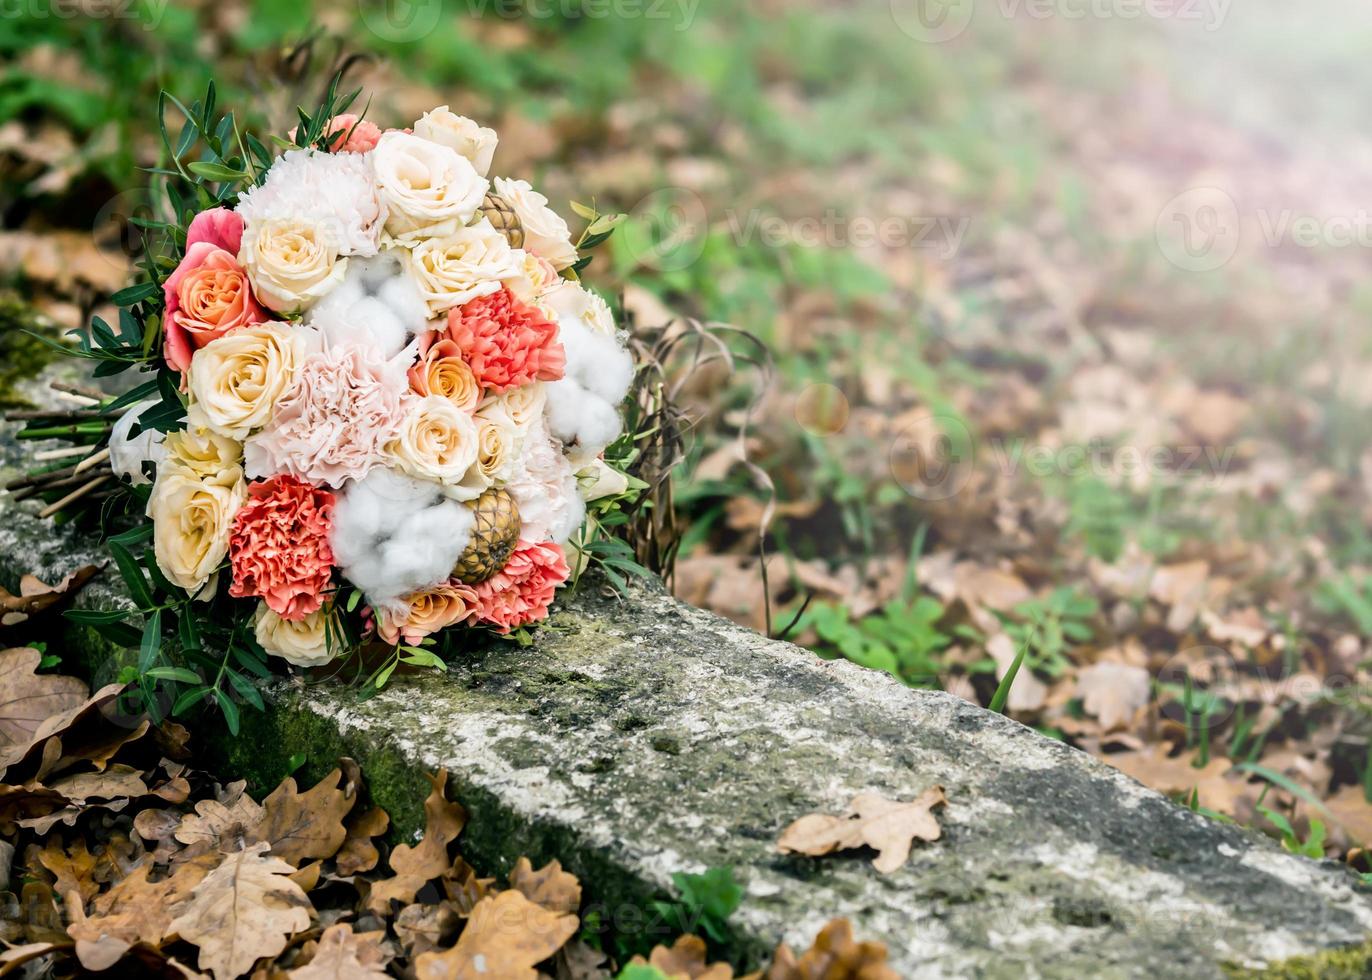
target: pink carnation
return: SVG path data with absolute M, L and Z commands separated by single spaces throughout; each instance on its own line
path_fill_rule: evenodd
M 270 424 L 246 442 L 245 459 L 248 475 L 255 478 L 285 473 L 317 485 L 340 487 L 348 479 L 362 480 L 384 457 L 384 445 L 395 436 L 404 417 L 402 401 L 408 389 L 404 363 L 386 361 L 380 353 L 369 347 L 341 347 L 310 354 L 302 364 L 293 388 L 278 404 Z
M 448 336 L 456 344 L 481 385 L 497 393 L 535 381 L 555 381 L 563 376 L 565 368 L 565 351 L 558 339 L 558 327 L 535 308 L 519 301 L 507 287 L 497 292 L 473 299 L 448 312 Z
M 195 226 L 214 212 L 202 212 L 192 223 L 191 230 L 202 236 L 190 244 L 182 261 L 164 283 L 165 316 L 163 355 L 169 366 L 183 373 L 188 370 L 194 351 L 236 328 L 265 321 L 267 316 L 253 295 L 248 277 L 235 258 L 236 252 L 223 247 L 219 242 L 234 243 L 241 235 L 241 223 L 234 229 L 231 222 L 206 222 L 197 230 Z
M 235 598 L 260 597 L 271 610 L 286 620 L 299 621 L 320 608 L 330 583 L 333 553 L 329 543 L 335 495 L 286 475 L 249 485 L 247 501 L 236 515 L 230 537 L 229 554 L 234 578 L 229 593 Z
M 359 121 L 357 114 L 345 113 L 336 116 L 330 121 L 329 134 L 334 137 L 330 146 L 331 152 L 345 152 L 364 153 L 373 149 L 382 134 L 381 129 L 373 122 L 366 120 Z M 288 135 L 293 142 L 296 137 L 297 128 L 292 128 Z
M 476 586 L 476 619 L 480 623 L 497 627 L 499 632 L 506 633 L 517 627 L 546 618 L 557 588 L 569 578 L 570 572 L 562 548 L 553 542 L 535 544 L 521 541 L 504 568 L 490 579 Z
M 236 257 L 240 251 L 244 220 L 235 212 L 223 207 L 218 207 L 198 213 L 187 229 L 187 251 L 198 242 L 207 242 L 230 253 Z

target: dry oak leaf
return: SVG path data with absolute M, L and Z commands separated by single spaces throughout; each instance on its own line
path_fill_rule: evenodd
M 377 913 L 387 912 L 394 898 L 409 904 L 423 885 L 447 871 L 452 864 L 448 856 L 448 846 L 460 833 L 465 823 L 465 812 L 459 804 L 448 801 L 445 794 L 447 771 L 441 770 L 431 778 L 432 789 L 425 802 L 426 828 L 423 839 L 416 846 L 398 845 L 392 850 L 389 861 L 394 877 L 373 883 L 368 899 L 368 909 Z
M 70 850 L 64 850 L 60 838 L 53 836 L 37 854 L 38 862 L 55 877 L 54 888 L 57 894 L 65 897 L 74 892 L 78 894 L 82 906 L 100 892 L 99 884 L 92 878 L 97 858 L 88 851 L 84 840 L 77 840 Z
M 226 801 L 217 799 L 203 800 L 196 804 L 195 813 L 184 816 L 174 834 L 175 839 L 184 844 L 218 849 L 222 846 L 230 850 L 246 841 L 256 841 L 255 831 L 263 822 L 263 808 L 244 793 L 230 793 Z
M 95 963 L 112 954 L 116 961 L 124 950 L 139 942 L 157 947 L 170 932 L 171 923 L 194 889 L 219 862 L 221 855 L 209 853 L 177 867 L 175 872 L 160 881 L 150 882 L 148 877 L 153 866 L 150 860 L 136 867 L 106 892 L 96 898 L 88 915 L 77 916 L 73 910 L 68 932 L 77 943 L 76 952 L 84 967 L 91 970 L 102 969 Z
M 492 888 L 495 878 L 480 878 L 475 871 L 459 854 L 454 860 L 452 866 L 444 875 L 441 884 L 450 902 L 457 914 L 464 918 L 468 917 L 479 902 L 496 891 Z
M 305 794 L 299 793 L 294 779 L 288 776 L 261 804 L 262 820 L 253 833 L 253 839 L 271 843 L 271 854 L 299 867 L 307 859 L 332 857 L 348 836 L 342 821 L 352 807 L 355 798 L 347 795 L 338 785 L 342 774 L 340 769 L 335 769 Z
M 872 863 L 879 873 L 888 874 L 900 868 L 908 858 L 914 838 L 932 842 L 940 838 L 941 829 L 931 810 L 947 803 L 942 786 L 934 786 L 910 802 L 889 801 L 874 793 L 863 793 L 854 798 L 843 816 L 809 814 L 792 823 L 783 832 L 776 845 L 781 852 L 818 856 L 841 850 L 869 847 L 880 852 Z
M 101 570 L 97 565 L 87 565 L 68 575 L 57 586 L 50 586 L 32 575 L 24 575 L 19 582 L 20 595 L 16 597 L 0 586 L 0 626 L 18 625 L 32 617 L 40 614 L 80 589 Z
M 734 975 L 732 967 L 726 963 L 706 964 L 707 948 L 702 938 L 692 935 L 681 935 L 670 948 L 659 945 L 653 949 L 647 962 L 639 955 L 630 962 L 651 965 L 672 980 L 733 980 Z
M 415 970 L 418 980 L 475 980 L 479 978 L 499 978 L 503 980 L 538 980 L 535 965 L 553 956 L 576 932 L 580 920 L 574 915 L 558 915 L 528 900 L 521 892 L 511 889 L 483 900 L 476 907 L 455 946 L 443 952 L 426 952 L 415 960 Z
M 372 870 L 379 860 L 379 851 L 371 840 L 386 833 L 390 823 L 389 817 L 385 810 L 379 807 L 374 807 L 368 810 L 351 813 L 345 825 L 346 837 L 335 858 L 337 873 L 345 877 Z
M 13 648 L 0 652 L 0 766 L 7 764 L 5 749 L 18 745 L 27 746 L 38 739 L 52 733 L 46 726 L 49 721 L 79 707 L 86 701 L 88 689 L 85 683 L 75 678 L 57 675 L 40 675 L 36 673 L 42 658 L 40 652 L 31 648 Z
M 1365 798 L 1363 787 L 1359 784 L 1351 784 L 1345 786 L 1324 800 L 1325 807 L 1353 842 L 1365 846 L 1372 842 L 1372 806 Z
M 248 971 L 260 957 L 275 957 L 285 949 L 290 934 L 309 928 L 313 908 L 306 895 L 289 877 L 295 869 L 281 859 L 267 856 L 270 845 L 260 841 L 236 853 L 230 854 L 196 886 L 187 905 L 169 927 L 183 939 L 200 947 L 199 967 L 212 973 L 216 980 L 229 980 Z
M 510 886 L 524 894 L 528 899 L 550 911 L 561 913 L 575 913 L 581 905 L 581 887 L 576 876 L 562 870 L 560 862 L 555 859 L 541 869 L 535 872 L 528 857 L 520 857 L 509 876 Z
M 1083 700 L 1082 706 L 1085 713 L 1098 718 L 1102 732 L 1108 732 L 1129 726 L 1137 710 L 1149 702 L 1151 689 L 1148 672 L 1144 668 L 1110 661 L 1102 661 L 1081 670 L 1076 681 L 1076 690 Z
M 899 974 L 886 965 L 888 953 L 884 944 L 872 942 L 857 943 L 853 940 L 851 925 L 846 919 L 834 919 L 823 928 L 810 948 L 798 958 L 784 943 L 778 947 L 772 964 L 764 975 L 764 980 L 900 980 Z
M 306 965 L 289 971 L 287 975 L 292 980 L 370 980 L 386 977 L 385 965 L 390 955 L 381 944 L 385 931 L 354 933 L 349 925 L 340 922 L 326 929 L 318 941 L 314 956 Z
M 449 944 L 447 940 L 455 934 L 462 918 L 449 900 L 434 904 L 410 904 L 401 909 L 393 919 L 392 926 L 407 956 L 414 958 L 421 954 Z

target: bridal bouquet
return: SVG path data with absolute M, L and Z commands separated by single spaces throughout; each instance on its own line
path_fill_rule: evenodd
M 466 626 L 509 632 L 543 619 L 570 572 L 567 544 L 584 524 L 587 500 L 625 494 L 632 481 L 602 458 L 623 430 L 620 409 L 636 368 L 606 302 L 577 281 L 585 250 L 607 238 L 617 219 L 576 204 L 589 226 L 575 243 L 565 220 L 525 180 L 491 175 L 498 134 L 440 106 L 403 128 L 387 129 L 339 109 L 352 99 L 330 98 L 279 142 L 279 155 L 213 112 L 213 89 L 188 110 L 181 140 L 167 140 L 174 168 L 162 171 L 177 218 L 147 227 L 164 240 L 144 261 L 149 280 L 115 297 L 124 309 L 118 333 L 99 321 L 78 354 L 98 360 L 97 376 L 133 366 L 157 375 L 100 411 L 121 413 L 106 437 L 109 465 L 139 496 L 150 524 L 114 537 L 115 556 L 135 592 L 167 592 L 171 603 L 150 598 L 144 619 L 178 617 L 181 647 L 202 650 L 201 627 L 217 618 L 226 643 L 259 648 L 300 667 L 319 667 L 365 645 L 386 644 L 395 655 L 374 678 L 379 686 L 399 662 L 432 663 L 432 635 Z M 201 146 L 200 159 L 187 162 L 185 147 Z

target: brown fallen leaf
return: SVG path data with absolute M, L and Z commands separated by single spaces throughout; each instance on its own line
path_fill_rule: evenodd
M 345 877 L 372 870 L 379 860 L 379 852 L 372 840 L 386 833 L 390 823 L 389 815 L 380 806 L 363 811 L 354 811 L 345 823 L 346 837 L 335 858 L 338 875 Z
M 288 976 L 293 980 L 369 980 L 388 976 L 384 968 L 390 956 L 381 943 L 385 935 L 384 931 L 354 933 L 349 925 L 340 922 L 326 929 L 318 941 L 314 956 L 306 965 L 289 971 Z
M 850 923 L 843 919 L 834 919 L 823 928 L 810 948 L 797 957 L 784 943 L 778 947 L 772 964 L 764 975 L 765 980 L 900 980 L 899 975 L 887 965 L 888 952 L 883 944 L 872 942 L 854 942 Z
M 563 946 L 555 956 L 555 980 L 607 980 L 611 975 L 607 969 L 608 955 L 579 939 L 573 939 Z
M 169 927 L 183 939 L 200 947 L 198 963 L 202 970 L 208 970 L 218 980 L 230 980 L 248 971 L 258 958 L 278 956 L 285 948 L 290 934 L 309 928 L 313 909 L 307 896 L 288 876 L 296 870 L 281 859 L 267 856 L 270 845 L 261 841 L 227 857 L 195 887 L 185 908 Z
M 253 839 L 270 842 L 272 855 L 298 867 L 307 859 L 333 857 L 348 836 L 342 821 L 355 802 L 338 785 L 342 774 L 340 769 L 335 769 L 315 786 L 303 794 L 298 792 L 295 779 L 288 777 L 261 803 L 263 818 L 253 832 Z
M 550 911 L 558 913 L 574 913 L 579 909 L 581 901 L 581 887 L 576 877 L 562 870 L 560 862 L 555 859 L 541 869 L 535 872 L 528 857 L 520 857 L 509 877 L 510 887 L 521 891 L 528 899 Z
M 1083 700 L 1082 706 L 1085 713 L 1098 718 L 1102 732 L 1110 732 L 1128 726 L 1137 710 L 1147 704 L 1150 698 L 1149 672 L 1140 667 L 1109 661 L 1102 661 L 1081 670 L 1076 680 L 1076 690 Z
M 448 945 L 459 926 L 461 918 L 450 902 L 444 901 L 435 904 L 413 904 L 405 906 L 393 919 L 393 928 L 407 956 L 412 959 L 423 953 Z
M 892 853 L 884 861 L 881 856 L 873 863 L 885 867 L 901 849 L 900 837 L 907 837 L 900 860 L 894 863 L 897 868 L 908 854 L 910 841 L 916 836 L 929 841 L 938 839 L 941 831 L 931 812 L 932 807 L 947 804 L 942 787 L 934 786 L 909 803 L 891 802 L 874 793 L 860 794 L 853 799 L 844 815 L 838 817 L 822 814 L 810 814 L 794 822 L 784 830 L 778 845 L 780 850 L 816 855 L 865 846 Z
M 1372 842 L 1372 806 L 1365 797 L 1363 787 L 1359 784 L 1351 784 L 1343 787 L 1338 791 L 1324 800 L 1325 807 L 1354 843 L 1365 845 Z
M 462 856 L 458 855 L 442 880 L 442 886 L 455 911 L 464 918 L 468 917 L 479 902 L 493 893 L 494 878 L 481 878 Z
M 726 963 L 707 964 L 707 947 L 702 939 L 693 935 L 681 935 L 670 948 L 659 945 L 652 950 L 649 959 L 645 960 L 640 956 L 633 957 L 632 963 L 650 965 L 672 980 L 733 980 L 734 975 L 732 967 Z
M 779 838 L 777 846 L 781 852 L 819 856 L 838 850 L 870 847 L 880 852 L 872 865 L 881 873 L 888 874 L 900 868 L 908 858 L 914 838 L 933 842 L 941 837 L 941 828 L 931 811 L 933 807 L 947 805 L 942 786 L 934 786 L 910 802 L 893 802 L 873 793 L 860 794 L 854 798 L 843 816 L 810 814 L 790 824 Z
M 28 746 L 40 733 L 51 734 L 50 721 L 85 703 L 88 692 L 87 684 L 75 678 L 56 675 L 40 675 L 36 673 L 42 658 L 40 652 L 31 648 L 15 648 L 0 651 L 0 768 L 7 764 L 4 749 L 15 746 Z
M 219 799 L 203 800 L 196 804 L 195 813 L 184 816 L 174 834 L 176 840 L 184 844 L 203 848 L 232 850 L 243 842 L 256 840 L 255 834 L 263 819 L 263 808 L 240 791 L 226 795 L 227 802 Z
M 48 840 L 46 844 L 37 854 L 39 863 L 55 877 L 54 889 L 58 895 L 67 896 L 76 893 L 82 905 L 100 892 L 99 884 L 92 878 L 97 858 L 88 851 L 84 840 L 77 840 L 70 849 L 63 849 L 60 838 L 54 837 Z
M 1212 758 L 1204 767 L 1196 768 L 1193 764 L 1195 753 L 1189 752 L 1173 757 L 1166 755 L 1166 747 L 1149 744 L 1144 750 L 1103 755 L 1101 759 L 1155 791 L 1170 795 L 1197 793 L 1200 806 L 1232 817 L 1236 804 L 1246 789 L 1242 779 L 1227 779 L 1225 774 L 1233 767 L 1233 761 L 1223 757 Z
M 459 804 L 448 801 L 445 794 L 447 771 L 441 770 L 431 779 L 432 789 L 425 802 L 426 830 L 420 843 L 412 847 L 403 843 L 392 850 L 389 861 L 394 877 L 374 883 L 368 898 L 368 909 L 380 915 L 388 910 L 393 899 L 409 903 L 423 885 L 447 871 L 451 865 L 447 847 L 460 833 L 465 823 L 465 812 Z
M 55 586 L 48 585 L 33 575 L 24 575 L 19 582 L 20 593 L 17 597 L 0 586 L 0 627 L 17 625 L 46 611 L 77 592 L 94 576 L 101 570 L 97 565 L 87 565 L 70 574 Z
M 537 980 L 535 965 L 551 957 L 575 934 L 579 921 L 575 915 L 558 915 L 528 900 L 521 892 L 512 889 L 485 899 L 478 904 L 454 947 L 442 952 L 428 952 L 417 957 L 414 967 L 418 980 L 465 980 L 484 976 L 512 980 Z

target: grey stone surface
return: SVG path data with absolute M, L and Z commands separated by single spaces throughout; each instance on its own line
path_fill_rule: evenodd
M 473 649 L 446 672 L 404 679 L 364 703 L 343 684 L 282 681 L 268 691 L 271 706 L 226 753 L 230 763 L 268 779 L 290 754 L 304 752 L 311 772 L 324 772 L 341 752 L 361 760 L 376 796 L 408 831 L 417 824 L 424 772 L 446 767 L 471 814 L 463 851 L 482 871 L 504 873 L 519 854 L 560 859 L 584 878 L 610 918 L 645 917 L 649 899 L 671 893 L 670 873 L 730 864 L 748 891 L 736 921 L 756 949 L 784 938 L 801 946 L 833 915 L 852 919 L 859 935 L 887 942 L 897 969 L 908 977 L 1204 977 L 1221 975 L 1221 964 L 1259 965 L 1363 941 L 1372 930 L 1372 904 L 1344 870 L 1288 855 L 1265 839 L 1191 813 L 1081 753 L 950 695 L 907 690 L 888 677 L 771 641 L 644 586 L 620 602 L 592 585 L 564 600 L 531 647 L 496 642 Z M 784 825 L 809 811 L 838 812 L 861 790 L 909 799 L 937 782 L 947 788 L 943 840 L 917 847 L 906 867 L 887 877 L 875 873 L 865 853 L 816 859 L 780 855 L 773 844 Z M 0 499 L 0 568 L 58 575 L 87 559 L 90 546 L 18 512 Z M 113 600 L 107 583 L 86 594 L 83 605 Z

